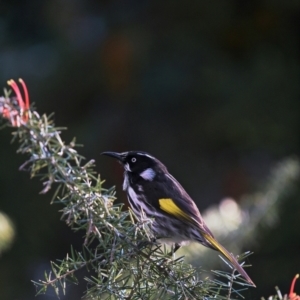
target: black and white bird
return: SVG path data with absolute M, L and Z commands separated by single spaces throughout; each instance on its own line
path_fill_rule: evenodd
M 195 203 L 176 179 L 170 174 L 165 166 L 157 159 L 148 153 L 141 151 L 129 151 L 120 153 L 114 152 L 103 152 L 102 154 L 116 158 L 124 166 L 124 176 L 123 189 L 127 194 L 129 204 L 136 215 L 140 220 L 144 216 L 153 219 L 152 228 L 155 236 L 163 241 L 183 245 L 191 241 L 197 242 L 207 247 L 220 252 L 226 259 L 247 281 L 250 285 L 256 286 L 232 254 L 228 251 L 216 240 L 204 221 Z

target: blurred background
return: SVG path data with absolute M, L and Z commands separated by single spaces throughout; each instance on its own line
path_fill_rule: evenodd
M 27 83 L 31 98 L 40 113 L 55 113 L 55 124 L 69 127 L 62 137 L 68 142 L 75 136 L 84 146 L 80 151 L 87 159 L 96 158 L 98 170 L 108 186 L 116 185 L 118 201 L 127 201 L 121 189 L 122 169 L 114 161 L 98 155 L 103 151 L 145 150 L 165 163 L 170 171 L 183 185 L 196 202 L 212 228 L 228 248 L 237 254 L 248 250 L 255 251 L 246 261 L 254 266 L 246 270 L 258 287 L 244 293 L 245 299 L 259 299 L 275 293 L 274 288 L 277 284 L 283 293 L 288 292 L 291 280 L 300 270 L 300 211 L 299 164 L 295 157 L 300 151 L 300 2 L 295 0 L 223 1 L 129 0 L 125 1 L 59 0 L 40 1 L 36 0 L 2 0 L 0 4 L 0 86 L 5 87 L 8 79 L 22 77 Z M 49 261 L 62 258 L 69 252 L 71 244 L 80 249 L 83 234 L 74 234 L 60 219 L 59 206 L 49 204 L 52 195 L 38 195 L 42 188 L 38 180 L 30 180 L 27 172 L 19 172 L 18 168 L 26 158 L 16 154 L 17 144 L 10 144 L 11 131 L 7 129 L 0 132 L 0 298 L 6 300 L 57 299 L 52 292 L 35 298 L 35 289 L 30 280 L 42 279 L 44 270 L 49 270 Z M 80 299 L 85 289 L 85 283 L 78 286 L 70 286 L 67 295 L 61 299 Z M 197 249 L 192 245 L 183 249 L 191 263 L 203 265 Z M 233 221 L 226 232 L 218 232 L 218 224 L 226 212 Z M 209 264 L 204 268 L 227 269 L 218 257 L 214 266 Z

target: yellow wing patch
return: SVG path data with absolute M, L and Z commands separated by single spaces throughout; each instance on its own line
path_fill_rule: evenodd
M 171 198 L 161 198 L 163 199 L 159 199 L 159 204 L 161 209 L 167 213 L 174 216 L 181 218 L 183 218 L 189 221 L 191 221 L 191 219 L 188 214 L 187 214 L 178 207 Z

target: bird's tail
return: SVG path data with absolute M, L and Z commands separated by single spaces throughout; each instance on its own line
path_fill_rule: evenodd
M 207 241 L 211 244 L 213 248 L 223 254 L 223 255 L 232 265 L 247 281 L 250 284 L 254 287 L 256 287 L 252 280 L 251 279 L 245 271 L 239 264 L 235 257 L 230 253 L 214 238 L 210 235 L 204 232 L 202 232 L 202 234 Z

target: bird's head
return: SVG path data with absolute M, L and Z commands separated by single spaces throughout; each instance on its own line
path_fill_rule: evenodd
M 136 175 L 140 176 L 146 180 L 152 181 L 157 174 L 161 172 L 165 172 L 165 166 L 161 162 L 151 155 L 145 152 L 141 151 L 130 151 L 126 152 L 119 153 L 115 152 L 104 152 L 100 154 L 110 156 L 117 159 L 123 166 L 126 172 Z

